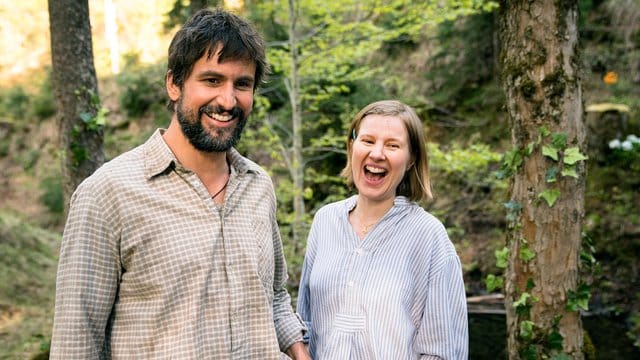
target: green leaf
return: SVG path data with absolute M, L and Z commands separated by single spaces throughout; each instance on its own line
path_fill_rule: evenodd
M 552 183 L 556 181 L 557 180 L 557 176 L 558 168 L 554 167 L 547 169 L 547 171 L 545 177 L 546 182 L 548 183 Z
M 576 167 L 571 166 L 567 166 L 569 167 L 566 167 L 562 170 L 561 175 L 567 177 L 565 176 L 569 176 L 575 178 L 579 178 L 579 177 L 575 168 Z
M 545 144 L 542 148 L 542 153 L 543 155 L 551 158 L 556 161 L 558 161 L 558 149 L 554 147 L 546 145 Z
M 492 292 L 497 289 L 502 289 L 504 280 L 502 276 L 498 276 L 491 274 L 489 274 L 485 279 L 485 284 L 487 292 L 491 293 Z
M 509 250 L 506 246 L 501 249 L 497 249 L 493 252 L 496 258 L 496 266 L 499 268 L 506 268 L 508 263 L 508 258 Z
M 527 321 L 522 321 L 520 324 L 520 328 L 519 335 L 522 339 L 527 340 L 531 340 L 533 337 L 533 330 L 534 324 L 532 321 L 526 320 Z
M 565 150 L 564 155 L 563 161 L 564 163 L 569 165 L 573 165 L 579 161 L 585 160 L 589 158 L 580 152 L 579 148 L 575 147 L 572 147 Z
M 553 133 L 551 141 L 555 148 L 559 149 L 563 149 L 566 147 L 567 139 L 567 135 L 564 133 Z
M 79 116 L 83 122 L 87 123 L 91 122 L 94 118 L 94 117 L 91 113 L 85 112 L 81 113 L 80 112 Z
M 527 262 L 531 261 L 535 256 L 536 255 L 535 252 L 534 252 L 527 247 L 529 246 L 525 246 L 521 248 L 519 254 L 519 258 L 526 263 Z
M 542 126 L 539 130 L 539 134 L 544 137 L 550 135 L 550 131 L 548 130 L 546 126 Z
M 557 353 L 559 354 L 555 354 L 549 359 L 552 360 L 571 360 L 572 358 L 566 354 L 564 353 Z
M 555 189 L 547 189 L 538 195 L 538 198 L 540 198 L 544 199 L 547 203 L 549 207 L 552 207 L 560 195 L 561 194 L 559 190 Z
M 527 300 L 532 297 L 531 296 L 529 293 L 525 292 L 521 294 L 520 298 L 513 303 L 513 307 L 516 308 L 522 307 L 527 305 Z
M 548 345 L 549 343 L 549 348 L 558 350 L 562 350 L 563 340 L 563 336 L 557 331 L 553 331 L 548 334 L 547 339 Z
M 535 287 L 535 283 L 533 279 L 528 277 L 526 285 L 526 290 L 529 291 Z

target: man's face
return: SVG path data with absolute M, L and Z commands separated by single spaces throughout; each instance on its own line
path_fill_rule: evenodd
M 254 62 L 243 60 L 228 60 L 223 63 L 218 63 L 218 51 L 209 59 L 204 56 L 196 62 L 190 75 L 185 80 L 181 90 L 169 79 L 169 95 L 176 103 L 176 114 L 183 133 L 197 150 L 208 152 L 224 152 L 236 144 L 239 139 L 253 105 L 254 76 L 256 67 Z

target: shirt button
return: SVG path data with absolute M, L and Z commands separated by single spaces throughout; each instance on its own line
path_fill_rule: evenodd
M 357 249 L 356 250 L 356 254 L 361 255 L 365 254 L 364 253 L 364 250 L 359 248 Z
M 350 281 L 346 284 L 350 287 L 353 287 L 354 285 L 354 281 Z

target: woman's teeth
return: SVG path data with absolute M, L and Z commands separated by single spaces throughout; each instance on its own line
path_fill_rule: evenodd
M 385 172 L 387 171 L 381 168 L 370 166 L 365 166 L 365 169 L 370 172 L 376 174 L 380 174 Z

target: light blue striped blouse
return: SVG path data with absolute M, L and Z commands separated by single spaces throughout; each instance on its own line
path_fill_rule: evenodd
M 394 205 L 364 239 L 360 240 L 348 220 L 348 213 L 355 207 L 357 196 L 327 205 L 319 210 L 315 216 L 309 236 L 298 298 L 297 310 L 309 328 L 309 349 L 314 359 L 340 360 L 345 359 L 468 359 L 468 325 L 465 293 L 460 261 L 442 223 L 406 197 L 397 196 Z

